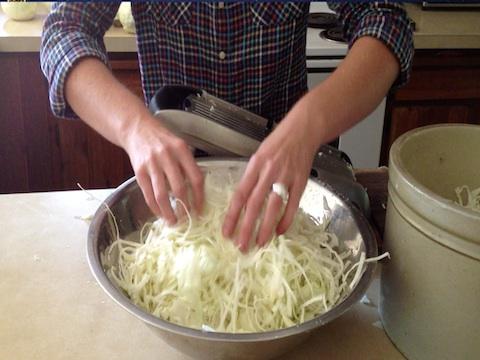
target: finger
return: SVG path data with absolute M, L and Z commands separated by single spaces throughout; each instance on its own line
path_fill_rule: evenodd
M 259 176 L 256 164 L 256 162 L 251 159 L 244 174 L 236 189 L 232 198 L 223 223 L 222 232 L 225 237 L 231 237 L 235 229 L 241 212 L 247 201 L 252 190 L 257 182 L 258 176 Z
M 290 226 L 298 209 L 301 196 L 305 187 L 306 182 L 297 182 L 292 185 L 288 203 L 286 207 L 285 211 L 276 229 L 276 233 L 280 235 L 286 232 Z
M 267 173 L 260 179 L 248 200 L 245 209 L 245 213 L 240 226 L 239 236 L 237 242 L 242 251 L 246 250 L 254 232 L 257 220 L 259 217 L 264 203 L 272 183 L 273 176 Z
M 278 220 L 278 216 L 282 208 L 283 202 L 281 198 L 276 193 L 271 192 L 269 196 L 266 209 L 262 223 L 260 227 L 256 242 L 258 246 L 263 246 L 272 238 L 275 224 Z
M 184 175 L 179 166 L 172 158 L 164 162 L 164 169 L 165 175 L 168 181 L 170 190 L 174 197 L 182 202 L 186 209 L 180 204 L 176 207 L 176 212 L 178 217 L 181 218 L 185 215 L 185 210 L 188 211 L 190 207 L 187 197 L 187 186 Z
M 202 172 L 188 149 L 187 151 L 181 151 L 178 155 L 183 170 L 187 177 L 189 182 L 191 185 L 193 193 L 195 210 L 196 210 L 198 214 L 201 214 L 204 202 L 204 176 Z
M 145 173 L 139 171 L 136 175 L 136 179 L 139 186 L 143 194 L 145 201 L 152 212 L 157 216 L 162 217 L 162 212 L 157 203 L 154 194 L 151 182 L 149 176 Z
M 172 208 L 168 194 L 168 190 L 165 179 L 165 175 L 157 169 L 152 175 L 152 185 L 156 203 L 157 203 L 161 211 L 163 217 L 170 226 L 175 224 L 177 220 Z

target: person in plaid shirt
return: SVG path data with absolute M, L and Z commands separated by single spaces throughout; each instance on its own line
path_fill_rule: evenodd
M 314 155 L 321 144 L 329 142 L 368 115 L 379 103 L 391 87 L 401 85 L 407 81 L 413 55 L 412 29 L 402 5 L 392 2 L 334 3 L 328 5 L 338 13 L 349 41 L 349 52 L 344 60 L 328 79 L 307 92 L 306 49 L 306 25 L 309 3 L 303 2 L 199 3 L 140 3 L 134 2 L 131 6 L 136 25 L 138 52 L 145 99 L 147 103 L 157 89 L 166 84 L 183 84 L 203 89 L 214 95 L 279 123 L 250 159 L 245 173 L 237 187 L 224 221 L 223 232 L 226 237 L 232 237 L 236 228 L 240 230 L 235 241 L 244 251 L 255 235 L 257 245 L 263 245 L 276 233 L 281 234 L 287 230 L 292 221 L 308 178 Z M 113 22 L 119 3 L 55 3 L 44 25 L 41 50 L 42 69 L 49 82 L 51 107 L 55 115 L 62 117 L 79 117 L 106 138 L 127 152 L 146 201 L 151 210 L 171 224 L 177 221 L 169 201 L 168 192 L 186 202 L 187 186 L 192 188 L 194 196 L 193 208 L 200 213 L 203 203 L 203 177 L 186 143 L 175 136 L 150 114 L 145 104 L 117 81 L 109 70 L 103 36 Z M 253 229 L 265 202 L 266 209 L 257 234 Z

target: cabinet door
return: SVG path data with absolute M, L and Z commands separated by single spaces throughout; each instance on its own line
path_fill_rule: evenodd
M 0 78 L 5 86 L 0 87 L 0 162 L 4 171 L 0 171 L 0 193 L 78 189 L 77 182 L 87 188 L 98 188 L 115 187 L 133 175 L 127 154 L 123 150 L 107 141 L 81 121 L 61 119 L 55 118 L 51 112 L 48 99 L 48 85 L 40 69 L 39 53 L 0 53 Z M 112 54 L 111 59 L 112 70 L 119 80 L 139 97 L 143 97 L 137 58 L 136 54 Z
M 394 141 L 400 136 L 410 130 L 424 126 L 442 123 L 461 123 L 480 124 L 480 108 L 479 104 L 473 101 L 464 101 L 464 102 L 421 104 L 400 105 L 393 108 L 391 113 L 390 130 L 390 135 L 388 139 L 388 148 L 390 148 Z
M 415 55 L 410 81 L 405 86 L 389 96 L 387 103 L 386 117 L 382 144 L 381 165 L 387 165 L 390 147 L 399 136 L 412 129 L 428 125 L 446 123 L 461 123 L 480 124 L 480 50 L 419 50 Z

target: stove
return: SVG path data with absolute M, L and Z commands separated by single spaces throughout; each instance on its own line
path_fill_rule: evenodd
M 339 21 L 335 13 L 330 9 L 326 3 L 322 2 L 312 2 L 310 6 L 310 13 L 308 18 L 307 39 L 307 57 L 322 57 L 320 56 L 330 57 L 335 56 L 342 59 L 346 54 L 348 45 L 337 37 L 331 38 L 331 33 L 338 35 L 339 31 L 341 32 Z M 334 30 L 327 31 L 330 29 L 338 29 Z
M 338 42 L 342 43 L 346 43 L 346 39 L 345 39 L 342 26 L 334 26 L 336 27 L 329 28 L 324 30 L 320 32 L 319 36 L 326 40 Z
M 309 13 L 307 23 L 308 23 L 308 27 L 324 29 L 328 29 L 334 27 L 338 25 L 338 18 L 335 13 L 321 12 L 311 12 Z
M 322 39 L 339 42 L 346 42 L 344 36 L 342 27 L 340 23 L 336 14 L 328 12 L 311 12 L 308 16 L 307 24 L 309 28 L 321 29 L 319 35 Z
M 308 81 L 308 88 L 312 89 L 326 79 L 341 63 L 348 51 L 348 46 L 343 37 L 343 31 L 336 15 L 325 2 L 311 2 L 310 7 L 310 14 L 308 20 L 306 46 Z M 378 107 L 367 117 L 361 122 L 340 136 L 338 148 L 350 156 L 354 167 L 373 168 L 377 167 L 379 163 L 385 111 L 385 98 Z

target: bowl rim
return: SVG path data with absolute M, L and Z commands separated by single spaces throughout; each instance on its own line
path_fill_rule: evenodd
M 416 137 L 432 132 L 441 131 L 441 129 L 453 128 L 476 129 L 473 131 L 480 131 L 480 125 L 468 124 L 434 124 L 412 129 L 398 137 L 392 145 L 390 151 L 390 171 L 393 171 L 398 178 L 403 180 L 418 196 L 426 199 L 431 202 L 436 206 L 452 213 L 452 214 L 459 215 L 472 221 L 479 221 L 480 213 L 471 209 L 462 206 L 457 203 L 434 192 L 417 180 L 407 168 L 401 156 L 402 150 L 405 145 Z
M 236 333 L 209 331 L 187 327 L 164 320 L 145 311 L 130 301 L 126 295 L 114 286 L 106 274 L 101 263 L 100 254 L 96 245 L 102 221 L 109 214 L 104 204 L 111 206 L 120 196 L 124 192 L 137 186 L 136 178 L 132 177 L 123 183 L 110 194 L 98 208 L 94 215 L 88 231 L 87 248 L 87 258 L 90 269 L 94 277 L 100 286 L 110 298 L 128 312 L 153 327 L 179 335 L 211 341 L 248 342 L 269 341 L 301 334 L 315 329 L 341 316 L 363 297 L 373 277 L 376 266 L 375 262 L 364 263 L 365 269 L 359 281 L 348 297 L 327 312 L 312 319 L 291 327 L 262 332 L 248 333 Z M 318 179 L 310 177 L 312 181 L 317 182 L 338 197 L 343 206 L 347 207 L 351 213 L 365 244 L 366 258 L 377 256 L 378 252 L 375 234 L 370 224 L 364 215 L 356 206 L 326 183 Z M 207 161 L 241 161 L 247 159 L 235 158 L 215 157 L 217 158 L 207 158 Z

